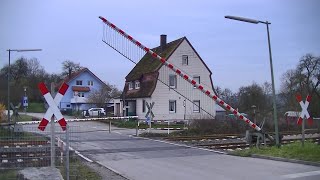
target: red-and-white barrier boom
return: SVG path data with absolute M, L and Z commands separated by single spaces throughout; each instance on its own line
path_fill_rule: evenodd
M 173 71 L 191 84 L 193 85 L 202 92 L 218 103 L 218 105 L 228 110 L 238 117 L 240 119 L 247 123 L 248 125 L 258 131 L 261 131 L 261 128 L 244 116 L 235 109 L 218 97 L 212 92 L 206 89 L 200 84 L 199 84 L 188 76 L 189 75 L 182 73 L 184 72 L 180 70 L 167 61 L 165 58 L 163 58 L 151 50 L 147 47 L 143 45 L 138 41 L 110 22 L 103 17 L 99 16 L 100 19 L 107 25 L 113 29 L 121 35 L 129 40 L 147 53 L 148 53 L 158 60 L 167 67 Z

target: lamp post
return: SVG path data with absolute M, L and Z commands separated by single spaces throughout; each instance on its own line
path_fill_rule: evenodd
M 272 59 L 271 46 L 270 42 L 269 27 L 270 22 L 266 21 L 262 21 L 253 19 L 246 18 L 234 16 L 226 16 L 224 17 L 229 19 L 246 22 L 256 24 L 263 23 L 261 24 L 266 24 L 267 30 L 268 41 L 269 55 L 270 61 L 271 77 L 272 83 L 273 101 L 273 112 L 275 128 L 276 144 L 278 147 L 279 145 L 279 136 L 278 123 L 277 116 L 276 99 L 275 88 L 274 77 Z
M 20 52 L 35 51 L 42 51 L 42 49 L 9 49 L 7 50 L 9 54 L 8 74 L 7 77 L 8 81 L 7 86 L 8 93 L 7 91 L 8 100 L 7 109 L 8 107 L 7 111 L 8 109 L 8 123 L 10 123 L 10 73 L 11 75 L 10 68 L 11 67 L 10 60 L 11 62 L 10 58 L 11 52 Z
M 253 118 L 255 125 L 256 123 L 256 107 L 257 106 L 253 105 L 251 107 L 253 110 Z

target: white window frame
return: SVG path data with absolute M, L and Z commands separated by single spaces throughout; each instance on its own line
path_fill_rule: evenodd
M 188 55 L 182 55 L 182 65 L 188 65 Z
M 88 86 L 93 86 L 93 81 L 91 80 L 88 81 Z
M 193 75 L 193 80 L 197 82 L 197 84 L 200 84 L 201 79 L 200 76 L 196 76 L 198 75 L 194 76 Z M 193 87 L 196 88 L 196 86 Z
M 200 100 L 194 100 L 193 103 L 193 112 L 196 113 L 200 113 Z
M 169 113 L 176 113 L 176 108 L 177 108 L 176 104 L 176 100 L 169 100 Z M 173 110 L 170 109 L 170 106 L 172 102 L 173 104 Z
M 133 84 L 134 83 L 130 82 L 128 84 L 128 89 L 131 90 L 133 89 Z
M 169 87 L 172 88 L 177 88 L 177 76 L 173 74 L 170 74 L 169 77 Z M 171 78 L 173 78 L 173 86 L 171 83 Z
M 76 80 L 76 85 L 82 85 L 82 80 Z
M 135 81 L 135 89 L 140 89 L 140 82 L 139 81 Z

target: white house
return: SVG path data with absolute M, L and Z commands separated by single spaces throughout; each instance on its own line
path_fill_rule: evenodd
M 136 65 L 126 77 L 125 87 L 120 98 L 115 100 L 114 114 L 117 116 L 130 115 L 135 115 L 139 117 L 139 119 L 145 119 L 145 116 L 148 110 L 145 104 L 146 102 L 150 103 L 153 102 L 155 103 L 152 109 L 155 116 L 153 120 L 178 120 L 189 119 L 210 118 L 214 118 L 215 114 L 215 102 L 211 99 L 202 93 L 162 64 L 159 60 L 155 59 L 147 53 Z M 207 89 L 213 92 L 213 86 L 211 76 L 213 74 L 185 36 L 166 44 L 166 35 L 160 35 L 160 46 L 152 49 L 152 50 L 183 71 L 199 83 L 206 85 Z

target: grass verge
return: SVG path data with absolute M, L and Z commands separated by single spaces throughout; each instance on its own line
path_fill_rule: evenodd
M 113 125 L 120 128 L 126 128 L 135 129 L 137 125 L 137 122 L 132 120 L 128 120 L 130 121 L 112 121 L 112 125 Z M 168 128 L 168 125 L 166 124 L 151 124 L 152 128 Z M 170 123 L 169 128 L 183 128 L 183 125 L 181 124 L 171 124 Z M 148 125 L 144 123 L 140 123 L 139 126 L 140 129 L 145 129 L 149 128 L 149 125 Z
M 44 103 L 29 103 L 28 105 L 27 112 L 42 113 L 46 112 L 46 110 L 43 104 Z
M 263 147 L 259 149 L 255 148 L 251 148 L 247 150 L 243 150 L 235 151 L 231 154 L 247 157 L 253 155 L 251 154 L 266 155 L 264 156 L 278 157 L 292 159 L 308 161 L 315 162 L 320 162 L 320 145 L 316 144 L 315 143 L 310 141 L 306 141 L 304 147 L 301 146 L 301 142 L 296 141 L 298 142 L 296 142 L 281 146 L 280 148 L 274 147 L 276 146 L 268 147 Z
M 80 179 L 89 180 L 101 180 L 102 178 L 101 176 L 88 166 L 83 163 L 79 158 L 71 158 L 70 161 L 70 165 L 69 174 L 70 180 L 76 180 Z M 65 167 L 60 167 L 60 171 L 64 178 L 65 180 L 66 178 L 66 174 Z
M 11 180 L 17 179 L 18 170 L 10 169 L 11 170 L 6 170 L 2 169 L 4 170 L 0 170 L 0 179 L 3 180 L 8 180 L 13 179 Z

